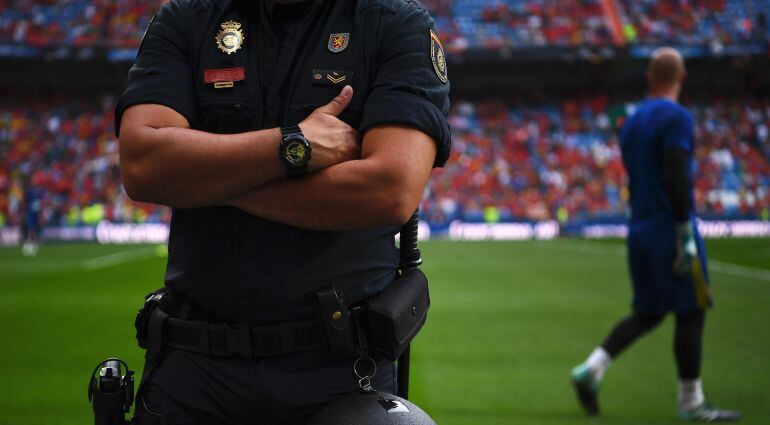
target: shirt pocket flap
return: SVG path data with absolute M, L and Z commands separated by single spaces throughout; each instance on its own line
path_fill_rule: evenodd
M 219 134 L 234 134 L 257 130 L 260 128 L 262 114 L 260 104 L 252 97 L 232 95 L 228 96 L 218 96 L 201 96 L 198 104 L 201 121 L 201 130 Z
M 289 114 L 289 122 L 293 124 L 299 123 L 305 119 L 316 109 L 330 102 L 335 96 L 315 94 L 317 95 L 299 95 L 294 97 Z M 355 97 L 338 118 L 355 129 L 360 126 L 363 110 L 363 99 L 356 99 Z

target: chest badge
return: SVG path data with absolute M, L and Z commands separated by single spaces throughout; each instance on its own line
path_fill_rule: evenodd
M 448 72 L 445 54 L 442 44 L 437 34 L 432 30 L 430 30 L 431 46 L 431 51 L 430 51 L 432 63 L 436 74 L 441 81 L 446 84 L 448 81 Z
M 215 37 L 218 48 L 224 53 L 230 55 L 240 49 L 244 42 L 244 35 L 241 29 L 242 25 L 240 23 L 233 21 L 228 21 L 221 24 L 221 30 Z
M 350 33 L 335 33 L 330 35 L 328 45 L 328 49 L 333 53 L 338 53 L 343 51 L 349 46 Z

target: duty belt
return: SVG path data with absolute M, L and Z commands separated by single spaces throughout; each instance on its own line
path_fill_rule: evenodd
M 182 320 L 168 315 L 159 308 L 155 308 L 151 315 L 148 332 L 148 344 L 159 352 L 170 347 L 211 356 L 234 356 L 254 358 L 312 350 L 325 348 L 325 339 L 322 327 L 316 320 L 273 324 L 272 325 L 254 326 L 239 324 L 214 323 L 192 320 Z

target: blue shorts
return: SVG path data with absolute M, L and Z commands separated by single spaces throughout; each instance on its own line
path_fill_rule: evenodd
M 40 231 L 40 218 L 39 214 L 35 213 L 31 213 L 26 215 L 26 226 L 28 234 L 33 234 L 37 235 Z
M 662 315 L 672 311 L 680 316 L 705 310 L 713 304 L 710 292 L 705 247 L 702 239 L 696 228 L 695 235 L 698 251 L 698 260 L 694 262 L 692 272 L 685 276 L 675 275 L 673 268 L 676 252 L 676 235 L 673 221 L 663 220 L 646 220 L 630 224 L 627 242 L 628 259 L 633 289 L 633 307 L 636 312 L 646 315 Z

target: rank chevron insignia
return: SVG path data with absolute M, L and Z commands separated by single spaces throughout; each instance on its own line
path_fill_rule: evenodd
M 313 69 L 312 76 L 312 83 L 315 84 L 331 86 L 341 86 L 345 84 L 353 84 L 353 72 L 341 70 L 333 70 Z
M 335 72 L 326 75 L 326 78 L 330 81 L 335 84 L 338 84 L 346 80 L 347 76 Z

